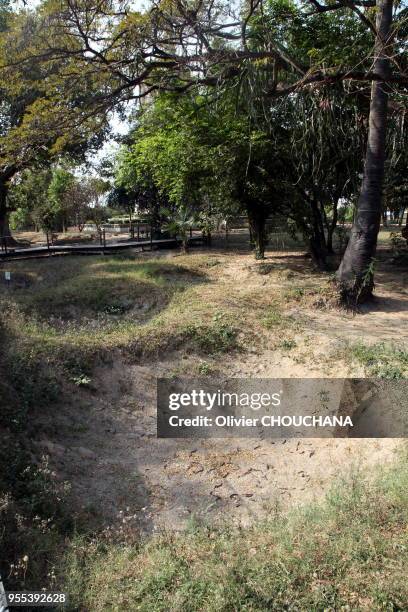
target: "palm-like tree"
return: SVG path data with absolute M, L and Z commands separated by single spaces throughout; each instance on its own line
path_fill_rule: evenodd
M 162 229 L 173 235 L 181 240 L 182 249 L 185 254 L 188 250 L 188 240 L 189 234 L 196 224 L 196 219 L 194 214 L 187 207 L 183 206 L 174 210 L 162 209 L 161 214 L 168 220 L 163 224 Z

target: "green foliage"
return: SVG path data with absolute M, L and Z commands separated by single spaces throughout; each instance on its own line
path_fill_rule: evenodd
M 198 367 L 198 373 L 205 376 L 209 375 L 212 373 L 212 369 L 211 365 L 204 361 L 200 363 Z
M 182 243 L 184 250 L 186 250 L 188 241 L 189 233 L 197 224 L 196 218 L 192 212 L 185 207 L 180 207 L 173 211 L 166 209 L 161 209 L 160 213 L 166 220 L 162 227 L 163 231 L 168 232 L 171 236 L 175 236 L 181 238 Z
M 408 262 L 408 240 L 402 236 L 402 234 L 398 232 L 391 232 L 389 238 L 389 239 L 394 260 L 400 264 Z
M 7 383 L 14 391 L 16 395 L 15 402 L 5 401 L 0 418 L 0 422 L 15 429 L 20 430 L 25 427 L 27 412 L 37 407 L 51 404 L 57 402 L 61 389 L 58 373 L 48 368 L 47 362 L 43 362 L 29 346 L 24 344 L 14 347 L 3 356 L 2 371 L 6 377 Z
M 8 199 L 9 207 L 16 212 L 11 216 L 11 222 L 15 229 L 25 229 L 35 226 L 43 228 L 47 228 L 51 220 L 55 215 L 56 212 L 52 204 L 49 200 L 49 189 L 52 178 L 52 172 L 48 169 L 36 168 L 25 170 L 17 175 L 16 179 L 10 189 Z
M 279 346 L 284 350 L 289 350 L 289 351 L 293 349 L 297 346 L 296 341 L 292 339 L 284 339 L 280 344 Z
M 361 342 L 350 347 L 351 357 L 363 365 L 366 369 L 368 374 L 376 377 L 383 378 L 399 379 L 404 378 L 408 375 L 408 351 L 395 345 L 382 342 L 372 345 L 366 345 Z
M 266 329 L 273 330 L 277 328 L 281 328 L 293 326 L 295 322 L 293 318 L 282 313 L 280 307 L 275 305 L 267 309 L 266 313 L 262 316 L 261 323 Z

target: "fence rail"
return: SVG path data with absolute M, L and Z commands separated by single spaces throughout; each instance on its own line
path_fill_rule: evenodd
M 42 257 L 47 255 L 60 254 L 99 254 L 107 252 L 114 252 L 131 248 L 140 248 L 143 250 L 157 248 L 173 248 L 180 245 L 180 240 L 175 238 L 161 239 L 152 240 L 152 234 L 150 234 L 150 240 L 142 241 L 107 242 L 105 233 L 103 231 L 99 244 L 69 245 L 53 245 L 47 240 L 47 246 L 20 248 L 14 248 L 8 247 L 0 253 L 0 259 L 9 259 L 33 257 Z M 189 240 L 189 244 L 203 243 L 203 235 L 198 236 L 191 236 Z

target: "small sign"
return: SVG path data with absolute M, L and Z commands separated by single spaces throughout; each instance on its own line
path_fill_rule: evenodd
M 5 280 L 9 282 L 10 282 L 11 278 L 11 272 L 9 271 L 5 271 Z

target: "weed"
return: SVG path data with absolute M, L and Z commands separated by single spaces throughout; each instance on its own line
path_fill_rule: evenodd
M 198 365 L 198 373 L 201 375 L 208 375 L 212 372 L 212 368 L 211 365 L 204 361 Z
M 271 329 L 277 326 L 281 326 L 284 321 L 284 318 L 281 312 L 278 311 L 271 308 L 262 319 L 262 323 L 267 329 Z
M 225 352 L 238 347 L 237 336 L 237 330 L 225 319 L 223 314 L 218 313 L 214 315 L 211 323 L 204 325 L 197 325 L 191 324 L 186 326 L 184 332 L 185 338 L 191 341 L 193 345 L 206 354 L 213 354 Z
M 289 300 L 300 301 L 301 299 L 305 294 L 305 289 L 302 287 L 292 287 L 294 288 L 287 289 L 284 293 L 284 297 Z
M 274 264 L 266 263 L 260 263 L 252 267 L 252 269 L 261 275 L 267 275 L 275 269 L 277 268 Z
M 76 376 L 72 378 L 72 380 L 76 386 L 80 386 L 84 387 L 89 385 L 90 384 L 92 379 L 89 377 L 83 374 L 82 375 Z
M 295 340 L 291 339 L 285 339 L 280 343 L 279 347 L 283 349 L 284 350 L 290 350 L 294 349 L 297 345 Z
M 380 378 L 386 378 L 397 379 L 404 378 L 408 373 L 408 352 L 404 349 L 391 344 L 381 342 L 373 345 L 366 345 L 362 343 L 357 343 L 349 348 L 351 358 L 355 360 L 364 366 L 368 374 Z

